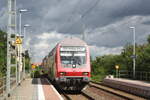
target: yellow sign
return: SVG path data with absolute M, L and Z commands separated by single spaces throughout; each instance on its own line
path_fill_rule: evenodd
M 119 66 L 117 65 L 114 67 L 117 69 L 119 69 Z
M 34 65 L 32 65 L 32 69 L 35 69 L 36 66 Z
M 18 44 L 22 44 L 22 39 L 18 37 L 17 36 L 15 43 Z

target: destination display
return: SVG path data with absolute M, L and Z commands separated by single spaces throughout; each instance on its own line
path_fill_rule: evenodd
M 84 53 L 73 53 L 75 54 L 71 53 L 60 53 L 61 56 L 86 56 L 86 54 Z
M 85 51 L 86 50 L 85 47 L 72 47 L 64 46 L 60 48 L 60 51 Z
M 64 56 L 72 56 L 72 54 L 70 53 L 62 53 L 59 55 Z

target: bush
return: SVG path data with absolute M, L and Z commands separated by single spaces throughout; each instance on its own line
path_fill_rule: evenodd
M 40 76 L 40 71 L 38 70 L 34 70 L 33 72 L 32 70 L 31 77 L 34 78 L 39 78 Z

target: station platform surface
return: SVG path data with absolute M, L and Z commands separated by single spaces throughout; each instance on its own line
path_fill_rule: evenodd
M 61 96 L 49 81 L 45 78 L 28 78 L 23 81 L 22 82 L 20 86 L 19 86 L 14 90 L 9 98 L 6 99 L 9 100 L 63 100 L 63 98 Z
M 143 81 L 135 80 L 126 79 L 120 78 L 108 78 L 109 80 L 119 82 L 124 82 L 126 86 L 127 85 L 128 85 L 132 84 L 132 86 L 134 86 L 137 87 L 135 86 L 141 87 L 145 89 L 150 90 L 150 82 Z M 128 83 L 129 84 L 127 84 L 127 83 Z
M 133 94 L 136 95 L 146 98 L 149 100 L 150 100 L 150 82 L 135 80 L 126 79 L 118 78 L 106 78 L 103 80 L 103 84 L 104 84 L 108 86 L 122 90 Z

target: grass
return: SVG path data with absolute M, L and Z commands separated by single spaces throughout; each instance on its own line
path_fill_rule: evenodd
M 98 82 L 102 81 L 105 77 L 105 75 L 92 75 L 91 79 L 94 81 Z

